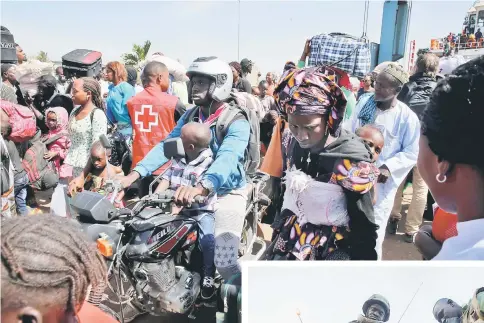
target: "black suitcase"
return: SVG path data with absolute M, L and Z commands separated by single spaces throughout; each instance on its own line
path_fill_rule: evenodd
M 16 51 L 16 47 L 14 39 L 14 37 L 9 30 L 5 27 L 4 26 L 0 26 L 1 32 L 1 63 L 8 64 L 16 64 L 18 63 Z
M 101 72 L 102 66 L 101 53 L 97 51 L 82 49 L 77 49 L 70 52 L 62 57 L 62 65 L 64 74 L 66 78 L 78 77 L 93 77 L 97 76 Z

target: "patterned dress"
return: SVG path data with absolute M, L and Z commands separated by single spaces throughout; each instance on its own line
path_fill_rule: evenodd
M 363 161 L 355 161 L 332 154 L 312 154 L 309 150 L 301 148 L 287 129 L 282 139 L 285 181 L 284 203 L 279 217 L 273 226 L 280 233 L 275 242 L 274 249 L 275 259 L 322 260 L 349 260 L 353 257 L 360 259 L 376 259 L 374 248 L 376 241 L 376 226 L 371 224 L 373 213 L 371 202 L 370 191 L 378 176 L 378 169 L 371 163 Z M 358 209 L 356 201 L 360 200 L 363 195 L 366 207 Z M 353 244 L 356 238 L 365 244 L 362 248 Z
M 99 109 L 93 110 L 92 124 L 91 121 L 91 114 L 89 114 L 81 120 L 76 120 L 75 116 L 79 108 L 75 108 L 72 113 L 69 120 L 68 129 L 71 141 L 71 146 L 64 161 L 64 163 L 73 167 L 73 177 L 78 177 L 86 165 L 90 156 L 90 150 L 93 143 L 98 140 L 102 134 L 107 134 L 107 119 L 105 114 Z

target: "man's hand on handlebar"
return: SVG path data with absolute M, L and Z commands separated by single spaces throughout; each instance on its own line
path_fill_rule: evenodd
M 179 206 L 175 204 L 173 205 L 172 206 L 172 215 L 177 215 L 181 212 L 184 207 L 185 206 Z
M 183 186 L 179 187 L 175 193 L 174 198 L 174 202 L 178 205 L 190 206 L 193 202 L 194 198 L 197 196 L 201 196 L 205 197 L 208 196 L 208 191 L 200 185 L 195 186 L 197 187 Z
M 133 171 L 126 176 L 122 175 L 123 174 L 116 176 L 115 180 L 116 179 L 120 184 L 122 189 L 125 189 L 132 185 L 136 180 L 140 178 L 140 176 L 137 172 Z

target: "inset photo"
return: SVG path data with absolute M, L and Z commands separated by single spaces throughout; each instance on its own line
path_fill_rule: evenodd
M 347 264 L 326 262 L 322 263 L 286 263 L 282 264 L 266 263 L 250 263 L 244 269 L 244 285 L 242 318 L 244 323 L 267 323 L 271 322 L 286 323 L 434 323 L 484 323 L 484 266 L 475 264 L 447 265 L 428 263 L 424 265 L 408 263 L 381 263 L 377 265 L 365 263 L 355 263 Z

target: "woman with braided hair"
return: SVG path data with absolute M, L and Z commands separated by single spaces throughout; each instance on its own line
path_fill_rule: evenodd
M 457 235 L 444 241 L 442 248 L 433 260 L 484 260 L 484 158 L 482 149 L 484 138 L 482 128 L 482 123 L 484 119 L 484 55 L 458 67 L 446 78 L 438 83 L 423 114 L 417 166 L 423 179 L 428 186 L 436 202 L 444 211 L 457 214 Z
M 63 163 L 71 166 L 73 177 L 77 177 L 83 170 L 90 156 L 90 150 L 93 143 L 97 141 L 102 134 L 107 134 L 107 119 L 102 107 L 101 90 L 99 82 L 90 76 L 74 80 L 72 88 L 72 97 L 75 104 L 80 106 L 73 111 L 69 119 L 68 128 L 69 133 L 72 144 Z
M 347 101 L 343 93 L 336 83 L 326 76 L 326 70 L 323 66 L 300 69 L 286 65 L 284 74 L 274 93 L 277 104 L 289 124 L 282 136 L 282 169 L 285 173 L 283 180 L 285 189 L 281 210 L 273 224 L 275 232 L 273 259 L 325 260 L 377 260 L 375 249 L 377 227 L 374 223 L 372 196 L 372 188 L 379 174 L 378 169 L 372 164 L 372 154 L 368 146 L 357 136 L 341 129 Z
M 5 323 L 29 322 L 34 323 L 93 323 L 97 322 L 110 323 L 116 321 L 97 308 L 85 301 L 88 297 L 89 290 L 104 286 L 107 278 L 107 270 L 102 256 L 98 253 L 94 244 L 90 243 L 76 222 L 69 219 L 44 215 L 32 217 L 17 217 L 2 220 L 1 253 L 1 321 Z

